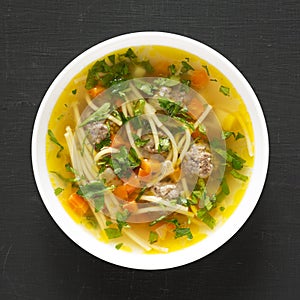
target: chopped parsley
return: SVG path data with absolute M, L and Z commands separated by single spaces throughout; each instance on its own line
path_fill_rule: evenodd
M 248 176 L 242 174 L 233 169 L 233 170 L 230 171 L 230 174 L 235 178 L 245 182 L 246 181 L 248 180 Z
M 75 95 L 76 95 L 77 91 L 77 89 L 73 89 L 75 90 L 72 90 L 72 94 Z
M 216 220 L 210 215 L 205 207 L 200 209 L 197 212 L 197 217 L 211 229 L 213 229 L 214 228 L 216 224 Z
M 50 141 L 51 141 L 58 146 L 59 146 L 60 149 L 59 150 L 57 153 L 56 157 L 58 157 L 59 159 L 61 151 L 64 150 L 64 147 L 59 143 L 54 134 L 52 131 L 53 130 L 48 129 L 48 135 L 50 139 Z
M 64 189 L 59 187 L 55 189 L 54 192 L 56 196 L 57 196 L 64 191 Z
M 168 69 L 171 75 L 175 75 L 177 71 L 176 72 L 176 68 L 174 64 L 172 64 L 168 66 Z
M 191 232 L 190 228 L 183 228 L 179 227 L 174 230 L 175 234 L 175 239 L 185 236 L 189 239 L 193 239 L 193 236 Z
M 119 244 L 115 245 L 115 247 L 118 251 L 123 245 L 123 243 L 117 243 Z
M 130 228 L 129 224 L 126 221 L 130 214 L 128 210 L 125 209 L 123 212 L 117 212 L 116 215 L 116 219 L 118 226 L 118 227 L 121 232 L 122 228 Z
M 101 143 L 95 143 L 95 149 L 98 153 L 103 147 L 110 146 L 112 142 L 110 138 L 111 137 L 108 137 L 104 138 L 104 139 L 99 142 Z
M 106 119 L 110 113 L 110 103 L 108 102 L 106 102 L 86 119 L 78 126 L 81 127 L 82 127 L 92 122 L 94 122 Z
M 219 89 L 219 92 L 223 93 L 225 96 L 230 96 L 230 88 L 225 86 L 221 85 Z
M 156 232 L 150 231 L 149 236 L 149 240 L 150 244 L 152 244 L 158 241 L 158 234 Z
M 206 71 L 207 75 L 210 76 L 210 73 L 207 65 L 202 65 L 202 66 Z
M 144 140 L 140 138 L 140 137 L 135 134 L 133 134 L 134 142 L 135 140 L 135 145 L 138 147 L 142 147 L 146 145 L 150 140 L 151 139 L 148 139 Z
M 129 151 L 129 153 L 127 150 L 125 146 L 121 146 L 118 153 L 112 155 L 112 166 L 114 170 L 114 173 L 120 177 L 118 178 L 128 178 L 130 177 L 132 173 L 132 169 L 133 169 L 139 166 L 141 161 L 140 160 L 137 155 L 136 151 L 131 147 Z
M 169 151 L 171 147 L 171 145 L 170 141 L 168 137 L 159 137 L 158 153 L 165 152 Z
M 87 200 L 92 202 L 95 208 L 95 212 L 99 212 L 104 206 L 104 193 L 108 190 L 110 190 L 114 187 L 106 187 L 103 181 L 100 180 L 96 181 L 90 182 L 85 185 L 80 187 L 78 193 L 82 196 Z
M 96 86 L 97 84 L 101 84 L 105 87 L 109 87 L 113 85 L 126 80 L 131 79 L 130 68 L 135 65 L 139 65 L 143 67 L 147 72 L 151 73 L 153 70 L 153 68 L 149 61 L 150 60 L 138 61 L 137 56 L 131 48 L 130 48 L 124 53 L 117 56 L 115 54 L 108 56 L 109 65 L 104 58 L 98 61 L 89 69 L 86 81 L 85 88 L 89 90 Z
M 117 228 L 105 228 L 104 230 L 109 240 L 110 239 L 114 239 L 122 236 L 122 235 L 121 231 Z
M 181 70 L 181 74 L 187 73 L 189 70 L 194 70 L 194 68 L 186 61 L 182 61 L 181 63 L 182 65 Z

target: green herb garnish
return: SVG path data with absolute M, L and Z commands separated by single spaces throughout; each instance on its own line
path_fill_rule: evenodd
M 202 65 L 202 66 L 206 71 L 207 75 L 210 76 L 210 73 L 207 65 Z
M 150 140 L 151 139 L 148 139 L 144 140 L 140 138 L 140 137 L 135 134 L 133 134 L 134 142 L 135 140 L 135 145 L 138 147 L 142 147 L 146 145 Z
M 153 226 L 159 222 L 165 219 L 167 217 L 165 216 L 161 216 L 148 224 L 150 225 L 148 226 Z
M 233 170 L 230 171 L 230 173 L 234 178 L 244 181 L 244 182 L 248 180 L 248 176 L 242 174 L 233 169 Z
M 186 62 L 188 61 L 182 61 L 181 63 L 182 65 L 181 70 L 181 74 L 183 74 L 189 71 L 190 70 L 194 70 L 194 69 L 191 65 Z
M 224 87 L 226 86 L 221 85 L 219 89 L 219 92 L 223 93 L 225 96 L 230 96 L 230 88 L 228 87 Z
M 82 127 L 92 122 L 94 122 L 106 119 L 108 116 L 110 112 L 110 103 L 106 102 L 92 114 L 79 125 L 79 127 Z
M 130 214 L 128 210 L 125 209 L 123 212 L 117 212 L 116 215 L 116 219 L 118 226 L 119 230 L 122 231 L 122 228 L 130 228 L 129 224 L 126 221 Z
M 57 153 L 56 157 L 60 157 L 60 154 L 63 149 L 64 151 L 64 147 L 59 143 L 54 134 L 49 128 L 48 130 L 48 135 L 50 139 L 50 141 L 51 141 L 55 144 L 60 147 L 59 151 Z
M 110 138 L 111 137 L 108 137 L 104 138 L 104 139 L 99 142 L 101 143 L 95 143 L 95 149 L 98 153 L 103 147 L 110 146 L 112 142 Z
M 150 231 L 149 237 L 149 241 L 151 245 L 152 244 L 158 241 L 158 234 L 156 232 Z
M 75 90 L 72 90 L 72 94 L 75 95 L 76 95 L 77 91 L 77 89 L 73 89 Z
M 99 212 L 104 206 L 104 193 L 109 190 L 110 190 L 115 187 L 106 187 L 103 181 L 99 179 L 99 181 L 90 182 L 85 185 L 80 187 L 80 194 L 87 200 L 92 202 L 95 208 L 95 212 Z
M 63 193 L 64 189 L 59 187 L 55 189 L 54 192 L 57 197 L 62 191 Z
M 106 234 L 108 238 L 108 239 L 112 239 L 117 238 L 122 236 L 122 234 L 120 230 L 116 228 L 106 228 L 104 229 Z
M 168 137 L 159 137 L 158 153 L 165 152 L 169 151 L 171 147 L 171 145 L 170 141 Z
M 213 229 L 214 228 L 216 224 L 216 220 L 209 214 L 206 208 L 202 208 L 197 211 L 197 217 L 211 229 Z
M 115 245 L 115 247 L 118 251 L 123 245 L 123 243 L 117 243 L 119 244 Z
M 119 150 L 119 153 L 113 154 L 112 159 L 112 166 L 116 175 L 117 175 L 121 178 L 128 178 L 130 177 L 132 173 L 132 169 L 140 165 L 140 160 L 137 155 L 136 151 L 131 147 L 129 151 L 129 153 L 127 150 L 125 146 L 121 146 Z
M 193 239 L 193 236 L 191 232 L 190 228 L 181 228 L 179 227 L 174 230 L 175 234 L 175 239 L 185 236 L 187 236 L 188 239 Z

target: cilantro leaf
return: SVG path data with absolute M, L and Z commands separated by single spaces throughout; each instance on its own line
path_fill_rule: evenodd
M 182 61 L 181 64 L 182 64 L 181 71 L 182 74 L 188 72 L 190 70 L 194 70 L 194 69 L 191 65 L 186 62 L 188 61 Z
M 190 228 L 181 228 L 179 227 L 174 230 L 175 234 L 175 239 L 185 236 L 187 236 L 188 239 L 193 239 L 193 236 L 191 232 Z
M 153 94 L 154 86 L 150 83 L 149 82 L 138 79 L 133 79 L 134 84 L 136 87 L 136 88 L 140 90 L 146 94 L 150 96 L 154 95 Z
M 111 141 L 110 137 L 106 137 L 106 138 L 100 141 L 100 143 L 96 143 L 95 146 L 95 150 L 99 152 L 102 148 L 106 146 L 110 146 L 112 141 Z
M 133 134 L 134 142 L 135 140 L 135 145 L 138 147 L 142 147 L 146 145 L 150 140 L 151 139 L 148 139 L 144 140 L 140 138 L 140 137 L 135 134 Z
M 216 220 L 209 214 L 206 208 L 202 208 L 197 211 L 197 217 L 211 229 L 213 229 L 214 228 L 216 224 Z
M 219 89 L 219 92 L 223 93 L 225 96 L 230 96 L 230 88 L 225 86 L 221 85 Z
M 130 228 L 129 224 L 126 221 L 130 214 L 128 210 L 125 209 L 123 212 L 117 212 L 116 215 L 116 219 L 118 226 L 118 227 L 121 232 L 122 228 Z
M 105 228 L 104 230 L 108 238 L 108 239 L 112 239 L 117 238 L 122 236 L 122 234 L 120 230 L 116 228 Z
M 229 195 L 230 193 L 229 187 L 225 178 L 226 177 L 224 177 L 221 183 L 221 187 L 222 191 L 225 195 Z
M 82 127 L 92 122 L 94 122 L 106 119 L 108 116 L 110 112 L 110 103 L 108 102 L 106 102 L 86 119 L 78 126 L 81 127 Z
M 169 151 L 171 147 L 171 145 L 170 141 L 168 137 L 159 137 L 158 153 L 165 152 Z
M 153 221 L 149 223 L 149 226 L 153 226 L 159 222 L 165 219 L 167 217 L 163 215 L 164 216 L 161 216 Z
M 117 243 L 119 244 L 115 245 L 115 247 L 118 251 L 123 245 L 123 243 Z
M 149 236 L 149 240 L 150 244 L 152 244 L 158 241 L 158 234 L 156 232 L 150 231 Z
M 168 69 L 171 75 L 175 75 L 177 71 L 176 72 L 176 68 L 174 64 L 172 64 L 168 66 Z
M 57 153 L 56 157 L 58 157 L 59 159 L 61 151 L 64 150 L 64 147 L 59 143 L 54 134 L 49 128 L 48 130 L 48 135 L 50 139 L 50 141 L 51 141 L 58 146 L 59 146 L 60 149 L 59 150 Z
M 244 136 L 244 135 L 239 132 L 238 132 L 236 136 L 235 135 L 235 140 L 237 140 L 245 137 Z
M 112 187 L 106 187 L 103 181 L 99 180 L 100 181 L 96 181 L 90 182 L 85 185 L 80 187 L 80 194 L 87 200 L 92 202 L 95 208 L 95 212 L 99 212 L 104 206 L 104 193 L 108 190 L 112 189 Z
M 59 187 L 55 189 L 54 192 L 57 197 L 62 191 L 63 193 L 64 189 Z
M 244 181 L 244 182 L 248 180 L 248 176 L 242 174 L 233 169 L 233 170 L 230 171 L 230 173 L 234 178 Z

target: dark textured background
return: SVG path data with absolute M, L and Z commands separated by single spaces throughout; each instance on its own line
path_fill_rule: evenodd
M 1 184 L 0 203 L 0 299 L 300 299 L 300 199 L 299 176 L 300 161 L 299 124 L 300 102 L 299 96 L 300 8 L 299 1 L 210 1 L 158 1 L 148 0 L 146 5 L 139 1 L 84 1 L 56 0 L 2 1 L 0 9 L 1 18 L 0 113 L 1 131 L 0 180 Z M 30 151 L 31 132 L 35 116 L 42 98 L 53 79 L 66 64 L 87 48 L 108 38 L 124 33 L 144 30 L 159 30 L 182 34 L 203 42 L 219 51 L 236 65 L 250 82 L 259 98 L 268 123 L 271 150 L 269 172 L 264 191 L 258 204 L 250 219 L 232 239 L 215 252 L 201 260 L 179 268 L 162 271 L 140 271 L 122 268 L 104 262 L 83 251 L 64 235 L 47 212 L 37 191 L 32 173 Z

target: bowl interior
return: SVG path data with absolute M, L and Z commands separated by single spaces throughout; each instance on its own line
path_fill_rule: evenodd
M 201 258 L 215 250 L 232 237 L 245 222 L 253 210 L 260 196 L 265 180 L 267 171 L 269 154 L 268 133 L 263 113 L 258 100 L 250 85 L 239 71 L 223 56 L 209 47 L 197 41 L 178 35 L 159 32 L 140 32 L 119 36 L 103 42 L 89 49 L 80 55 L 64 68 L 51 85 L 44 97 L 36 117 L 32 139 L 32 162 L 36 183 L 43 201 L 49 212 L 55 221 L 66 234 L 70 238 L 77 244 L 90 253 L 108 262 L 122 266 L 139 269 L 162 269 L 180 266 L 194 261 Z M 230 80 L 245 103 L 252 122 L 255 142 L 254 164 L 250 181 L 244 197 L 229 219 L 219 228 L 208 237 L 199 243 L 179 251 L 166 254 L 146 255 L 120 251 L 115 255 L 111 245 L 100 242 L 82 227 L 74 222 L 65 211 L 54 194 L 49 178 L 46 163 L 46 156 L 45 141 L 47 133 L 49 119 L 55 104 L 62 91 L 69 81 L 87 65 L 111 52 L 122 48 L 147 45 L 155 45 L 168 46 L 181 49 L 200 57 L 213 65 Z

